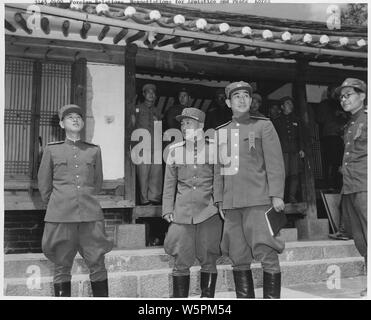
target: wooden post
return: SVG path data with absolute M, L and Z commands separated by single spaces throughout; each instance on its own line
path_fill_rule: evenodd
M 135 180 L 135 167 L 131 159 L 131 136 L 134 126 L 132 119 L 135 114 L 136 86 L 136 56 L 138 48 L 135 44 L 127 44 L 125 51 L 125 99 L 125 136 L 124 140 L 125 158 L 125 199 L 131 201 L 134 206 L 135 202 L 135 193 L 136 187 Z
M 86 96 L 87 74 L 87 61 L 85 58 L 81 58 L 72 64 L 71 81 L 71 103 L 78 105 L 83 111 L 83 116 L 84 122 L 86 119 Z M 85 140 L 86 133 L 85 128 L 81 133 L 81 140 Z
M 302 124 L 301 140 L 303 138 L 305 155 L 304 162 L 304 175 L 305 182 L 302 184 L 306 187 L 303 191 L 303 199 L 307 205 L 305 219 L 297 220 L 296 224 L 299 239 L 326 239 L 329 232 L 328 219 L 317 219 L 317 213 L 316 198 L 315 181 L 313 171 L 313 161 L 312 142 L 310 134 L 310 129 L 311 125 L 308 111 L 306 91 L 306 78 L 307 62 L 303 61 L 297 61 L 297 73 L 296 80 L 293 84 L 293 96 L 296 102 Z
M 32 93 L 31 119 L 30 150 L 30 175 L 33 180 L 37 178 L 39 147 L 39 136 L 40 128 L 39 130 L 40 116 L 41 90 L 42 70 L 42 65 L 40 61 L 35 61 L 33 64 L 33 70 Z

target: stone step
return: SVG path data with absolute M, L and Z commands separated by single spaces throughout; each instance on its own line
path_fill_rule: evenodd
M 327 281 L 332 276 L 337 275 L 342 278 L 354 277 L 364 275 L 364 262 L 362 257 L 348 257 L 344 258 L 332 258 L 315 260 L 299 261 L 284 261 L 281 263 L 282 277 L 282 286 L 286 286 L 323 281 Z M 110 297 L 153 298 L 168 298 L 172 291 L 172 285 L 171 268 L 164 269 L 132 271 L 118 271 L 109 273 L 109 287 Z M 6 278 L 4 284 L 4 295 L 9 296 L 53 296 L 52 276 L 47 276 L 39 277 L 36 273 L 28 278 Z M 224 292 L 233 291 L 234 287 L 232 269 L 230 265 L 218 265 L 218 276 L 216 288 L 216 292 Z M 86 297 L 91 296 L 91 290 L 88 274 L 78 274 L 73 276 L 72 283 L 72 297 Z M 199 295 L 199 267 L 191 267 L 191 273 L 190 296 Z M 262 285 L 262 271 L 259 263 L 254 263 L 252 266 L 255 287 L 259 289 Z
M 161 269 L 172 268 L 173 264 L 173 259 L 166 254 L 162 248 L 150 248 L 152 249 L 129 250 L 114 250 L 106 255 L 106 266 L 109 273 L 116 272 L 130 272 Z M 327 241 L 311 241 L 287 242 L 285 251 L 279 257 L 281 262 L 287 262 L 349 257 L 359 257 L 359 253 L 355 247 L 353 240 L 347 241 L 340 241 L 331 240 Z M 42 277 L 53 276 L 53 264 L 42 254 L 13 254 L 11 255 L 5 255 L 4 268 L 4 278 L 27 278 L 33 273 L 37 272 Z M 77 255 L 73 266 L 72 273 L 76 275 L 83 274 L 87 274 L 88 270 L 81 256 Z M 226 265 L 230 264 L 230 260 L 225 257 L 221 257 L 218 261 L 218 265 Z M 195 265 L 199 265 L 196 260 Z

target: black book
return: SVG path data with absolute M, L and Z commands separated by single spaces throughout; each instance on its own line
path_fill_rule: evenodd
M 287 223 L 287 219 L 285 213 L 282 211 L 278 212 L 272 207 L 267 211 L 265 212 L 266 222 L 267 220 L 268 227 L 272 236 L 276 236 L 279 232 Z

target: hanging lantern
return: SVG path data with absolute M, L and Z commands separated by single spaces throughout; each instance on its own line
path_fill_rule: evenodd
M 349 39 L 346 37 L 341 37 L 339 40 L 340 45 L 345 46 L 349 43 Z
M 250 27 L 246 26 L 242 28 L 241 33 L 244 35 L 252 35 L 252 29 Z
M 130 6 L 129 6 L 125 9 L 124 14 L 124 15 L 129 17 L 133 16 L 136 12 L 136 9 L 134 7 Z
M 225 33 L 223 32 L 227 32 L 230 28 L 229 24 L 225 23 L 221 23 L 220 25 L 219 23 L 219 28 L 220 32 Z
M 173 20 L 175 24 L 180 25 L 185 23 L 185 18 L 184 16 L 179 14 L 179 15 L 174 16 Z
M 328 36 L 326 35 L 322 35 L 320 38 L 320 43 L 325 45 L 329 43 L 330 40 Z
M 283 41 L 287 41 L 291 40 L 292 36 L 290 32 L 287 31 L 285 32 L 281 35 L 281 37 Z
M 149 17 L 152 20 L 159 20 L 161 17 L 161 13 L 157 10 L 152 10 L 151 12 L 150 10 Z
M 107 12 L 109 12 L 109 6 L 106 4 L 100 3 L 102 4 L 99 4 L 96 6 L 96 10 L 97 14 L 101 14 Z
M 273 37 L 273 33 L 269 30 L 264 30 L 262 34 L 263 38 L 267 40 L 268 39 L 274 38 Z
M 305 34 L 303 38 L 303 42 L 307 43 L 311 43 L 313 39 L 312 40 L 312 35 L 307 33 L 308 34 Z
M 207 21 L 205 19 L 201 18 L 197 20 L 196 23 L 196 27 L 201 30 L 205 28 L 207 25 Z

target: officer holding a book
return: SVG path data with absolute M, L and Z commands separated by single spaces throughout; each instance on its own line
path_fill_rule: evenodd
M 255 298 L 254 287 L 251 269 L 251 264 L 254 259 L 261 262 L 263 270 L 263 292 L 264 298 L 280 298 L 281 276 L 278 255 L 284 248 L 284 243 L 271 234 L 265 214 L 272 206 L 277 213 L 284 209 L 283 195 L 284 191 L 285 169 L 279 138 L 270 120 L 264 117 L 254 116 L 249 113 L 252 97 L 252 87 L 247 83 L 242 81 L 232 83 L 226 87 L 226 103 L 233 113 L 232 120 L 217 128 L 216 136 L 218 147 L 218 161 L 214 195 L 221 214 L 225 221 L 221 246 L 222 252 L 232 260 L 233 273 L 237 298 Z M 227 160 L 228 153 L 233 155 Z

